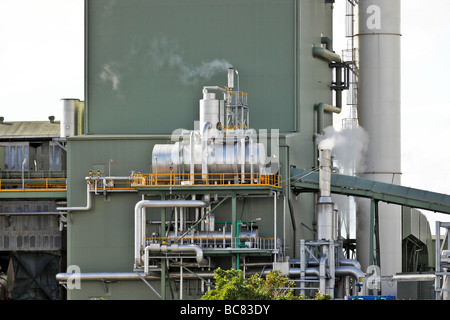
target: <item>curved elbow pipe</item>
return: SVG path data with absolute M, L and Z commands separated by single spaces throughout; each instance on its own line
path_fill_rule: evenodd
M 201 264 L 205 262 L 205 260 L 203 256 L 203 251 L 199 246 L 195 245 L 173 245 L 169 246 L 163 245 L 162 246 L 158 245 L 156 246 L 149 246 L 145 248 L 146 251 L 161 252 L 179 252 L 183 253 L 188 252 L 193 252 L 197 255 L 196 256 L 197 263 Z
M 341 94 L 339 90 L 337 90 L 336 93 L 336 106 L 328 105 L 330 104 L 320 103 L 316 104 L 315 107 L 317 111 L 317 133 L 319 134 L 323 134 L 324 120 L 324 112 L 330 112 L 338 114 L 340 114 L 342 110 L 342 103 Z
M 145 246 L 143 260 L 144 258 L 144 274 L 148 275 L 149 271 L 149 262 L 148 264 L 149 256 L 149 252 L 160 252 L 164 253 L 171 252 L 179 252 L 183 253 L 188 252 L 194 252 L 196 255 L 196 259 L 198 264 L 203 264 L 207 262 L 203 257 L 203 250 L 199 246 L 195 245 L 174 245 L 170 246 L 164 245 L 154 244 L 146 247 Z
M 362 281 L 363 278 L 365 278 L 365 274 L 359 269 L 357 267 L 351 266 L 336 266 L 335 269 L 335 274 L 339 276 L 351 276 L 357 280 L 358 282 Z
M 323 131 L 323 122 L 324 112 L 330 112 L 340 114 L 342 110 L 342 89 L 335 89 L 335 94 L 336 106 L 328 105 L 330 104 L 320 103 L 316 104 L 315 106 L 317 110 L 317 133 L 322 135 Z M 327 48 L 319 47 L 313 47 L 313 56 L 324 60 L 331 63 L 333 62 L 337 63 L 341 63 L 342 61 L 341 57 L 337 54 L 332 51 L 331 40 L 325 37 L 322 37 L 321 41 L 326 44 Z M 341 81 L 341 67 L 336 68 L 336 83 L 340 85 Z
M 313 47 L 313 56 L 327 61 L 330 62 L 342 62 L 342 60 L 340 56 L 334 52 L 322 47 Z
M 140 253 L 141 247 L 140 242 L 142 238 L 141 229 L 142 208 L 152 207 L 155 208 L 180 207 L 205 207 L 209 204 L 207 202 L 199 200 L 140 200 L 135 206 L 135 263 L 137 266 L 141 265 L 141 257 Z
M 359 261 L 352 259 L 339 259 L 339 264 L 342 266 L 352 266 L 358 268 L 360 270 L 361 270 L 361 266 Z
M 87 203 L 85 207 L 57 207 L 57 210 L 60 211 L 86 211 L 91 209 L 92 204 L 90 190 L 89 184 L 87 184 Z

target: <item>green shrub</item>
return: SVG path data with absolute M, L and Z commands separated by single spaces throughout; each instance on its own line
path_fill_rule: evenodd
M 216 281 L 216 285 L 215 289 L 209 291 L 200 299 L 205 300 L 303 300 L 304 296 L 295 296 L 292 289 L 294 282 L 280 275 L 279 271 L 272 271 L 264 278 L 257 274 L 253 275 L 248 278 L 244 278 L 242 270 L 223 270 L 219 268 L 214 271 L 214 277 Z

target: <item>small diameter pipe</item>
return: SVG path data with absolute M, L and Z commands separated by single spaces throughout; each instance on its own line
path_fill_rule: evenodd
M 201 140 L 202 160 L 202 179 L 205 180 L 207 179 L 208 169 L 208 156 L 207 152 L 208 138 L 208 130 L 211 129 L 211 123 L 207 121 L 204 125 L 202 132 Z M 193 150 L 190 151 L 193 152 Z
M 89 184 L 87 184 L 87 203 L 85 207 L 57 207 L 56 209 L 59 211 L 86 211 L 91 209 L 92 204 L 91 200 L 90 189 Z

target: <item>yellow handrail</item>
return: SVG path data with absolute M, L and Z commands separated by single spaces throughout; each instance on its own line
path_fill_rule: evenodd
M 139 173 L 134 176 L 134 187 L 154 187 L 177 186 L 207 185 L 212 187 L 217 186 L 267 186 L 281 188 L 282 186 L 282 179 L 281 175 L 273 174 L 249 173 L 242 173 L 209 173 L 205 174 L 199 173 L 192 174 L 188 173 L 162 173 L 158 174 L 148 173 L 147 174 Z
M 0 179 L 0 192 L 28 191 L 66 191 L 67 185 L 66 178 L 33 178 L 21 179 L 17 178 L 15 179 Z

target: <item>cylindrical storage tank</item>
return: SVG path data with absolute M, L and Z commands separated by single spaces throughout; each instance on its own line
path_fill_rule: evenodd
M 199 105 L 199 113 L 200 129 L 202 129 L 205 123 L 208 122 L 212 125 L 213 128 L 217 128 L 217 124 L 221 121 L 221 112 L 220 108 L 221 104 L 219 100 L 216 97 L 215 93 L 204 92 L 203 99 L 200 100 Z
M 63 138 L 75 136 L 77 131 L 77 102 L 80 100 L 74 99 L 62 99 L 61 102 L 62 111 L 62 115 L 60 123 L 60 137 Z
M 262 143 L 252 143 L 246 142 L 242 144 L 238 141 L 234 141 L 230 139 L 230 141 L 223 143 L 212 143 L 207 145 L 206 151 L 202 151 L 202 144 L 194 144 L 193 165 L 194 163 L 194 174 L 202 173 L 202 160 L 203 156 L 207 156 L 207 166 L 208 174 L 221 173 L 241 173 L 243 168 L 245 173 L 265 173 L 265 168 L 267 160 L 266 155 L 265 148 Z M 173 144 L 156 144 L 153 149 L 152 158 L 152 173 L 164 178 L 161 174 L 176 173 L 191 173 L 191 145 L 177 142 Z
M 359 50 L 358 99 L 358 113 L 360 125 L 368 132 L 369 139 L 365 171 L 361 176 L 372 180 L 389 183 L 400 184 L 401 162 L 401 114 L 400 47 L 400 33 L 401 19 L 400 0 L 359 0 L 359 32 L 357 38 Z M 381 267 L 381 273 L 386 276 L 393 275 L 402 271 L 401 231 L 401 207 L 380 203 L 379 208 L 379 219 Z M 370 220 L 370 201 L 358 200 L 359 207 L 357 215 L 357 245 L 358 259 L 361 263 L 364 272 L 369 265 L 370 242 L 372 235 L 369 230 Z M 383 294 L 396 294 L 395 287 L 387 287 L 383 289 Z

